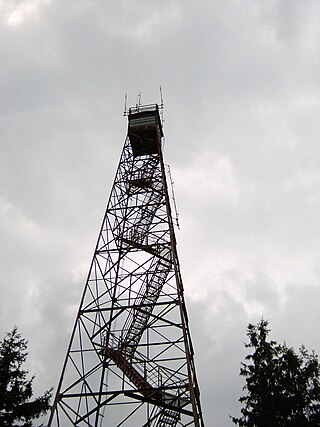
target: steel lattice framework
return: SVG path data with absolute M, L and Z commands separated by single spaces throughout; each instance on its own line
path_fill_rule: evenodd
M 75 426 L 144 427 L 187 426 L 204 427 L 201 409 L 186 308 L 185 304 L 162 152 L 162 126 L 157 105 L 131 107 L 128 112 L 128 132 L 86 283 L 48 425 L 60 427 Z

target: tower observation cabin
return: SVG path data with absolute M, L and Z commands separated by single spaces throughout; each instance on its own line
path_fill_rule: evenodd
M 134 157 L 160 153 L 159 152 L 160 145 L 163 134 L 158 105 L 149 105 L 145 106 L 138 106 L 130 108 L 128 112 L 128 137 L 129 137 Z

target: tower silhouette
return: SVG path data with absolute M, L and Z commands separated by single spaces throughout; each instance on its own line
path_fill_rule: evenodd
M 204 427 L 193 355 L 193 351 L 176 246 L 176 242 L 162 152 L 162 125 L 157 104 L 132 107 L 125 113 L 128 117 L 128 130 L 119 164 L 87 279 L 49 420 L 49 426 L 64 427 L 70 426 L 115 427 L 164 427 L 187 426 Z

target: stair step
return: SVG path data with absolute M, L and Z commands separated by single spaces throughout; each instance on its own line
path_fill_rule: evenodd
M 180 418 L 180 414 L 178 412 L 170 410 L 165 410 L 160 416 L 159 421 L 158 419 L 157 427 L 175 427 L 178 422 Z

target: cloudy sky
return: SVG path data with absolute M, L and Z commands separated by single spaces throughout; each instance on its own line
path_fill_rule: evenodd
M 57 383 L 71 330 L 126 133 L 127 119 L 123 117 L 124 95 L 128 92 L 128 105 L 134 105 L 141 91 L 143 103 L 160 102 L 159 85 L 163 90 L 164 101 L 165 161 L 171 165 L 180 224 L 177 237 L 197 364 L 206 426 L 231 427 L 230 414 L 238 416 L 243 379 L 237 374 L 243 357 L 246 325 L 263 317 L 269 319 L 273 338 L 298 348 L 302 343 L 320 353 L 320 165 L 320 2 L 316 0 L 135 0 L 0 0 L 0 188 L 1 278 L 0 337 L 15 324 L 29 341 L 29 364 L 36 374 L 35 389 L 39 394 Z

